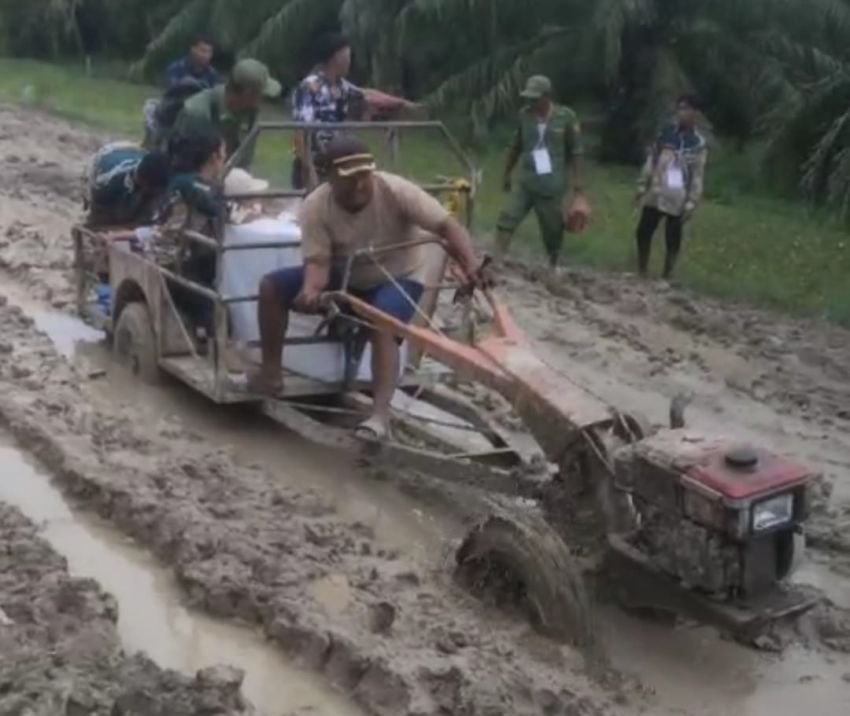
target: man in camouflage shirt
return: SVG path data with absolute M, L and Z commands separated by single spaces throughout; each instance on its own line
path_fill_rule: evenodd
M 583 149 L 581 130 L 576 114 L 569 108 L 553 102 L 551 81 L 543 76 L 534 76 L 529 79 L 521 96 L 527 104 L 520 114 L 514 141 L 509 153 L 504 178 L 505 192 L 513 191 L 511 203 L 499 218 L 496 248 L 499 258 L 507 253 L 513 234 L 532 209 L 536 212 L 546 253 L 552 268 L 556 267 L 561 253 L 564 230 L 582 231 L 590 218 L 590 205 L 584 196 Z M 513 188 L 512 176 L 515 166 L 521 162 L 521 178 L 517 186 Z
M 303 80 L 293 92 L 293 118 L 296 122 L 333 124 L 367 119 L 371 112 L 391 113 L 416 106 L 407 100 L 370 89 L 358 88 L 347 79 L 352 63 L 351 43 L 343 34 L 331 34 L 321 39 L 317 55 L 319 62 L 317 69 Z M 295 152 L 296 158 L 293 168 L 293 185 L 297 188 L 313 188 L 327 175 L 320 157 L 336 134 L 329 128 L 309 133 L 299 133 L 295 139 Z

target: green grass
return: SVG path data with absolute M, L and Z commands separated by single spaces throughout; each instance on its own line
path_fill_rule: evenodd
M 97 75 L 104 72 L 99 68 L 94 69 L 92 77 L 86 77 L 82 67 L 73 65 L 59 66 L 33 61 L 0 59 L 0 101 L 31 106 L 47 110 L 74 121 L 80 122 L 118 134 L 139 134 L 141 125 L 141 107 L 146 99 L 157 94 L 155 89 Z
M 825 218 L 812 215 L 803 205 L 758 192 L 761 181 L 751 156 L 714 152 L 710 160 L 707 181 L 708 199 L 689 228 L 679 278 L 683 284 L 710 295 L 775 307 L 797 313 L 818 314 L 850 325 L 850 236 Z M 60 67 L 37 62 L 0 59 L 0 101 L 33 106 L 118 135 L 139 136 L 141 131 L 141 106 L 146 98 L 157 95 L 154 89 L 117 80 L 115 68 L 96 68 L 90 78 L 77 66 Z M 631 168 L 608 166 L 590 167 L 590 189 L 595 207 L 594 226 L 584 235 L 568 237 L 565 254 L 567 262 L 608 270 L 632 270 L 634 258 L 633 236 L 635 219 L 631 203 L 635 173 Z M 496 133 L 489 147 L 475 153 L 474 159 L 484 179 L 476 204 L 476 234 L 483 239 L 491 237 L 500 210 L 506 199 L 500 189 L 506 133 Z M 436 135 L 402 134 L 400 171 L 421 181 L 433 181 L 437 175 L 459 176 L 463 169 Z M 281 134 L 264 138 L 258 150 L 257 173 L 280 183 L 288 183 L 291 158 L 289 137 Z M 515 251 L 531 258 L 541 254 L 534 219 L 530 217 L 515 237 Z M 389 154 L 378 139 L 372 142 L 385 166 L 389 164 Z M 657 264 L 663 252 L 663 236 L 658 235 L 654 259 Z M 267 116 L 283 116 L 280 110 L 271 108 Z

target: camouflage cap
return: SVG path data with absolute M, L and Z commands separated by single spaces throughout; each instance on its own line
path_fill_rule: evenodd
M 528 79 L 524 90 L 520 94 L 521 98 L 535 100 L 551 94 L 552 90 L 552 84 L 549 78 L 541 75 L 535 75 Z
M 282 88 L 280 83 L 271 78 L 268 68 L 261 62 L 255 59 L 241 59 L 234 67 L 231 74 L 231 81 L 243 88 L 255 91 L 267 97 L 276 98 L 281 94 Z

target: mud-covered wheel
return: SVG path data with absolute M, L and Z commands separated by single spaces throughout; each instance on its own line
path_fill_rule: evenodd
M 562 539 L 539 515 L 530 513 L 512 514 L 500 513 L 490 517 L 473 529 L 456 553 L 456 577 L 460 583 L 482 599 L 502 607 L 519 607 L 528 615 L 536 629 L 545 635 L 583 647 L 593 647 L 596 641 L 589 601 L 582 576 Z
M 151 317 L 147 306 L 141 302 L 132 302 L 124 307 L 116 323 L 113 335 L 113 352 L 116 362 L 124 366 L 136 376 L 149 385 L 160 384 L 162 377 L 158 364 L 157 345 Z

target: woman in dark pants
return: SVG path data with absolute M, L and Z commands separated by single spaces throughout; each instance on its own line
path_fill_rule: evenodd
M 665 232 L 666 250 L 663 273 L 663 278 L 670 279 L 681 249 L 684 230 L 684 217 L 665 213 L 653 207 L 645 206 L 642 210 L 637 230 L 637 243 L 639 272 L 641 276 L 647 276 L 653 239 L 660 223 L 665 221 Z
M 639 273 L 645 277 L 648 273 L 652 241 L 660 223 L 665 221 L 666 253 L 663 275 L 666 280 L 672 276 L 681 248 L 685 224 L 692 216 L 702 198 L 707 151 L 705 139 L 695 128 L 699 102 L 691 96 L 683 96 L 678 101 L 676 119 L 663 128 L 650 150 L 639 179 L 636 201 L 642 210 L 636 234 Z

